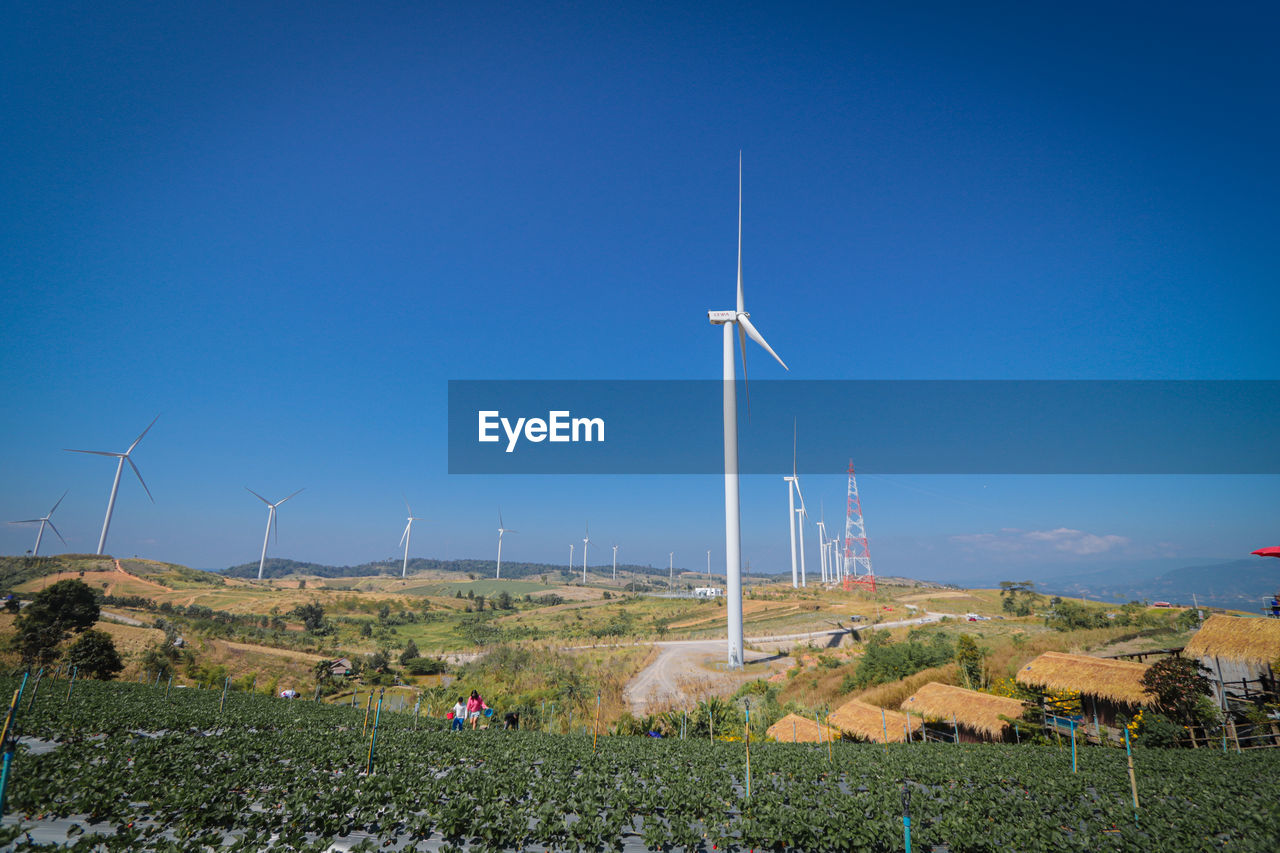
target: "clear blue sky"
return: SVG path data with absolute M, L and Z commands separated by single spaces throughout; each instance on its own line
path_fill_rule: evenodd
M 216 568 L 257 558 L 266 511 L 243 487 L 274 497 L 308 488 L 282 510 L 278 556 L 341 564 L 393 556 L 403 524 L 402 491 L 428 521 L 415 527 L 414 555 L 491 558 L 499 504 L 513 529 L 504 558 L 560 560 L 590 518 L 594 539 L 636 562 L 704 567 L 707 547 L 723 563 L 722 485 L 717 477 L 459 477 L 446 474 L 445 393 L 447 379 L 717 378 L 721 339 L 704 312 L 733 306 L 737 151 L 745 157 L 744 260 L 748 310 L 799 379 L 1276 379 L 1279 108 L 1274 6 L 917 4 L 912 7 L 564 4 L 519 12 L 507 4 L 88 4 L 9 4 L 0 18 L 0 390 L 0 518 L 38 517 L 68 488 L 55 520 L 76 552 L 95 548 L 114 462 L 60 449 L 123 450 L 158 412 L 160 420 L 135 454 L 157 503 L 126 472 L 107 550 Z M 946 579 L 982 569 L 1024 575 L 1071 561 L 1240 555 L 1280 541 L 1280 483 L 1274 477 L 867 477 L 860 485 L 879 571 Z M 743 482 L 744 552 L 757 569 L 785 568 L 785 487 L 773 477 Z M 834 458 L 830 476 L 805 482 L 806 498 L 842 514 L 845 458 Z M 0 524 L 0 552 L 23 553 L 35 531 Z M 784 378 L 756 349 L 752 376 Z M 858 457 L 856 423 L 845 456 Z

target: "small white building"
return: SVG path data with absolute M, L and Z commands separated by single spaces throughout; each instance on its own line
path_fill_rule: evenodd
M 711 598 L 722 597 L 724 594 L 724 589 L 716 587 L 700 587 L 694 589 L 694 596 L 702 598 Z

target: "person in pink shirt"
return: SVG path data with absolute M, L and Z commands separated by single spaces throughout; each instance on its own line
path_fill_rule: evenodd
M 480 717 L 483 711 L 489 709 L 476 690 L 473 690 L 467 702 L 467 718 L 473 729 L 477 728 Z

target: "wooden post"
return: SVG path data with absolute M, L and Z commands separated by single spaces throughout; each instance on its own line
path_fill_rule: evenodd
M 33 687 L 33 691 L 28 704 L 27 711 L 30 712 L 38 693 L 44 671 L 42 666 L 37 672 Z
M 173 676 L 171 672 L 166 688 L 166 692 L 164 698 L 165 701 L 168 702 L 171 689 L 172 685 Z
M 601 701 L 601 696 L 599 692 L 597 694 L 597 705 L 595 717 L 593 724 L 593 755 L 595 755 L 598 737 L 598 725 L 600 713 Z
M 1129 731 L 1126 725 L 1123 730 L 1124 732 L 1125 746 L 1127 755 L 1128 771 L 1135 813 L 1135 824 L 1137 824 L 1138 818 L 1139 801 L 1135 774 L 1130 745 Z
M 376 737 L 383 697 L 386 689 L 380 690 L 377 711 L 375 715 L 373 731 L 372 730 L 368 755 L 368 761 L 366 773 L 371 776 L 373 767 L 374 753 L 376 742 Z
M 958 744 L 959 740 L 959 734 L 957 721 L 955 716 L 953 713 L 953 743 Z
M 369 717 L 372 709 L 374 696 L 372 690 L 371 690 L 368 701 L 364 718 L 364 722 L 362 728 L 362 737 L 367 734 Z
M 714 744 L 714 717 L 710 707 L 708 707 L 709 727 L 709 740 Z
M 833 739 L 832 734 L 832 730 L 829 721 L 830 714 L 828 713 L 826 717 L 827 734 L 826 739 L 828 747 L 828 753 L 829 763 L 834 767 L 834 761 L 832 747 L 832 743 Z M 821 733 L 821 728 L 819 730 Z
M 1074 719 L 1069 720 L 1070 727 L 1072 762 L 1072 771 L 1074 775 L 1077 771 L 1077 752 L 1075 732 L 1075 723 Z
M 78 672 L 78 667 L 73 667 L 71 673 L 66 701 L 70 701 L 71 698 L 76 676 Z
M 750 709 L 748 700 L 745 704 L 745 711 L 746 723 L 744 733 L 746 752 L 746 797 L 749 801 L 751 794 L 750 744 Z
M 219 710 L 219 714 L 221 714 L 225 707 L 225 703 L 227 694 L 231 680 L 229 676 L 227 676 L 224 682 L 224 686 L 221 697 Z
M 882 744 L 884 753 L 887 755 L 887 723 L 885 710 L 882 707 Z

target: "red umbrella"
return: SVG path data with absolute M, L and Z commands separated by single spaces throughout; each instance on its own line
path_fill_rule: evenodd
M 1275 557 L 1280 558 L 1280 546 L 1275 547 L 1271 547 L 1259 549 L 1251 552 L 1254 555 Z

